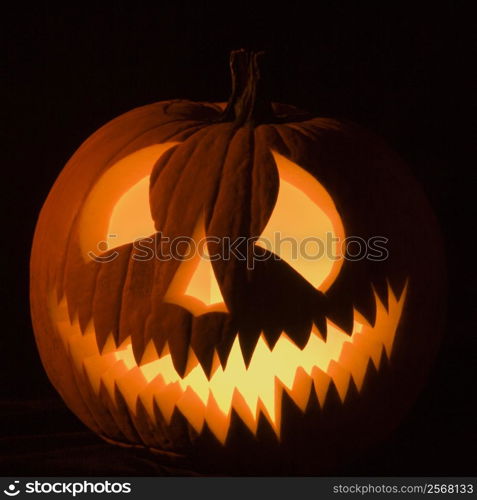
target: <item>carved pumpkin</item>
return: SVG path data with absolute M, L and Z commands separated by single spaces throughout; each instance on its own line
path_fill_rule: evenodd
M 231 57 L 233 91 L 228 105 L 175 101 L 161 102 L 130 111 L 104 126 L 85 142 L 67 164 L 50 193 L 37 224 L 31 262 L 31 307 L 38 348 L 48 375 L 70 408 L 93 430 L 110 441 L 186 455 L 215 470 L 225 463 L 228 471 L 285 473 L 326 471 L 394 427 L 421 385 L 437 344 L 441 299 L 441 258 L 434 220 L 423 198 L 401 161 L 377 138 L 354 125 L 313 117 L 292 107 L 268 102 L 263 94 L 257 55 L 237 50 Z M 303 255 L 303 248 L 331 241 L 323 255 Z M 180 252 L 180 246 L 203 250 L 187 256 Z M 226 256 L 223 242 L 233 242 Z M 372 245 L 378 236 L 384 249 Z M 169 258 L 175 250 L 182 258 Z

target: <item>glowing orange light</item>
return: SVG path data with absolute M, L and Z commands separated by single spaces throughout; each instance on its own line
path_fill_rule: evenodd
M 278 255 L 315 287 L 325 292 L 337 277 L 343 263 L 341 248 L 345 235 L 343 224 L 331 197 L 319 182 L 309 173 L 285 157 L 273 152 L 279 175 L 280 183 L 277 200 L 271 216 L 257 244 L 262 247 Z
M 154 234 L 155 230 L 154 223 L 150 213 L 149 198 L 149 174 L 139 181 L 124 194 L 115 205 L 110 218 L 107 234 L 107 240 L 108 248 L 113 248 L 128 243 L 132 242 L 139 238 L 144 238 Z
M 98 252 L 98 243 L 105 241 L 110 249 L 153 234 L 155 231 L 149 208 L 149 177 L 153 167 L 162 154 L 176 144 L 171 142 L 147 147 L 130 154 L 111 166 L 97 181 L 88 196 L 81 213 L 79 231 L 82 254 L 87 262 L 89 252 Z
M 191 312 L 196 316 L 209 312 L 228 312 L 227 308 L 220 290 L 210 259 L 206 243 L 204 216 L 202 214 L 197 224 L 193 236 L 193 245 L 190 249 L 193 253 L 191 258 L 182 262 L 172 281 L 164 298 L 165 302 L 177 304 L 185 308 Z
M 188 367 L 183 378 L 177 373 L 167 348 L 159 356 L 151 343 L 141 365 L 137 365 L 129 338 L 117 347 L 111 335 L 103 352 L 99 352 L 94 329 L 91 322 L 83 335 L 77 321 L 70 322 L 65 298 L 59 305 L 52 297 L 51 311 L 62 339 L 67 347 L 78 378 L 86 377 L 98 396 L 101 384 L 105 386 L 114 402 L 116 386 L 120 391 L 134 416 L 140 399 L 152 419 L 156 418 L 154 411 L 154 401 L 159 408 L 165 421 L 169 422 L 175 407 L 184 415 L 197 432 L 201 431 L 205 422 L 222 444 L 227 439 L 232 407 L 251 431 L 256 433 L 259 414 L 264 414 L 279 437 L 280 433 L 281 405 L 281 391 L 286 391 L 301 410 L 305 411 L 311 390 L 315 391 L 320 404 L 324 404 L 330 383 L 334 384 L 342 401 L 345 401 L 351 377 L 360 391 L 369 360 L 378 368 L 383 348 L 389 357 L 406 296 L 406 288 L 398 300 L 388 286 L 389 303 L 387 311 L 375 293 L 377 311 L 375 325 L 371 326 L 355 309 L 353 331 L 350 337 L 328 319 L 328 335 L 326 343 L 313 325 L 308 344 L 301 350 L 283 332 L 273 349 L 269 348 L 264 337 L 260 337 L 248 367 L 246 367 L 237 337 L 233 345 L 225 369 L 220 363 L 216 352 L 212 373 L 209 380 L 191 348 L 189 352 Z

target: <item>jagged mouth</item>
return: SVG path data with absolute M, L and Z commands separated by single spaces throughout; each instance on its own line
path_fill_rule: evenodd
M 256 434 L 260 414 L 262 413 L 280 439 L 282 392 L 286 391 L 297 406 L 305 413 L 312 390 L 316 394 L 319 404 L 323 408 L 331 383 L 335 386 L 340 398 L 344 403 L 351 383 L 360 391 L 370 363 L 378 370 L 383 353 L 390 358 L 397 329 L 406 298 L 407 284 L 398 298 L 388 284 L 388 303 L 386 308 L 375 291 L 376 318 L 373 326 L 355 308 L 351 336 L 327 319 L 327 340 L 323 338 L 314 324 L 307 344 L 301 349 L 283 332 L 271 350 L 262 333 L 247 367 L 240 348 L 238 333 L 235 337 L 226 365 L 222 366 L 218 354 L 214 353 L 212 369 L 209 378 L 190 347 L 185 375 L 181 377 L 174 367 L 167 343 L 159 356 L 151 340 L 140 364 L 135 360 L 130 337 L 118 346 L 111 334 L 103 348 L 99 349 L 92 320 L 83 333 L 76 318 L 70 319 L 66 297 L 58 303 L 54 297 L 50 303 L 50 312 L 73 364 L 78 386 L 88 385 L 99 399 L 101 391 L 107 391 L 112 401 L 117 402 L 118 391 L 124 399 L 133 419 L 141 403 L 154 423 L 158 417 L 157 408 L 165 422 L 170 423 L 174 410 L 180 411 L 197 433 L 201 433 L 205 424 L 221 443 L 225 444 L 229 430 L 232 412 L 236 413 L 252 433 Z

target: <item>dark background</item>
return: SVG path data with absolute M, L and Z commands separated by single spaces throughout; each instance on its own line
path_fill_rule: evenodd
M 115 7 L 24 5 L 19 2 L 3 14 L 7 69 L 3 105 L 6 116 L 4 132 L 6 153 L 2 162 L 3 263 L 1 281 L 4 324 L 0 335 L 1 447 L 0 474 L 161 474 L 175 471 L 153 465 L 137 451 L 131 455 L 105 444 L 86 429 L 65 407 L 48 381 L 36 351 L 29 315 L 28 292 L 28 261 L 36 218 L 54 180 L 75 149 L 102 124 L 133 107 L 177 97 L 210 101 L 226 100 L 229 92 L 228 52 L 238 47 L 266 49 L 272 99 L 293 104 L 321 115 L 354 120 L 382 135 L 410 164 L 440 221 L 448 259 L 448 320 L 441 350 L 424 393 L 395 434 L 339 473 L 370 475 L 460 475 L 476 473 L 476 339 L 472 248 L 475 189 L 475 159 L 471 152 L 472 87 L 477 83 L 470 72 L 477 56 L 471 45 L 476 27 L 467 2 L 395 3 L 316 1 L 310 7 L 298 2 L 267 7 L 244 3 L 223 2 L 220 7 L 198 2 L 160 2 L 153 8 L 125 3 Z

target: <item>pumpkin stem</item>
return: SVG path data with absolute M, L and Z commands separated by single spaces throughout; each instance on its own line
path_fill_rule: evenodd
M 270 101 L 265 95 L 262 77 L 260 70 L 260 64 L 264 52 L 258 52 L 241 50 L 232 51 L 230 57 L 230 64 L 232 83 L 232 91 L 227 106 L 222 115 L 220 121 L 224 122 L 231 121 L 241 125 L 245 123 L 250 123 L 257 124 L 274 122 L 275 118 Z

